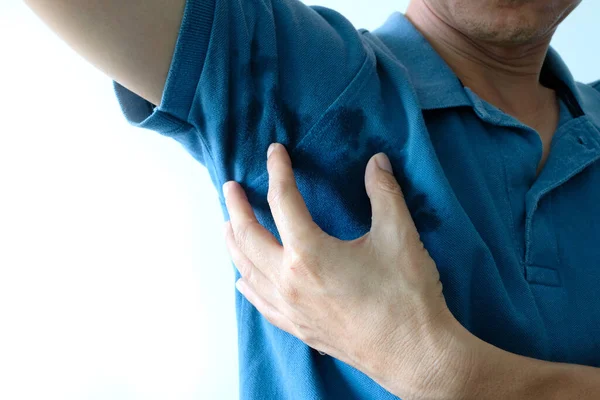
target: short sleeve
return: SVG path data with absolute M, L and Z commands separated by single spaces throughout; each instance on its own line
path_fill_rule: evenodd
M 188 0 L 161 103 L 156 107 L 115 82 L 115 91 L 124 114 L 131 124 L 176 138 L 202 163 L 212 162 L 226 179 L 249 180 L 253 165 L 264 164 L 265 152 L 271 142 L 280 142 L 291 148 L 298 144 L 311 128 L 347 87 L 365 63 L 367 53 L 360 34 L 349 21 L 335 11 L 320 7 L 310 7 L 296 0 Z

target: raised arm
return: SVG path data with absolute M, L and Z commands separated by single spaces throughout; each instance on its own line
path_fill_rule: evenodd
M 186 0 L 25 0 L 26 4 L 71 47 L 110 77 L 140 96 L 156 105 L 160 103 L 180 27 Z

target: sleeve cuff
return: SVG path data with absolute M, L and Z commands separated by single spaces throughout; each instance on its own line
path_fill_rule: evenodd
M 211 34 L 216 0 L 187 0 L 180 30 L 160 105 L 156 106 L 116 82 L 113 83 L 115 93 L 124 116 L 130 124 L 136 127 L 153 130 L 163 134 L 171 134 L 188 125 L 189 115 L 203 68 Z

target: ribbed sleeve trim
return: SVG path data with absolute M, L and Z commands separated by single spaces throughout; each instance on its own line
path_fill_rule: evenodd
M 171 66 L 166 82 L 162 100 L 158 109 L 174 116 L 183 121 L 187 122 L 194 97 L 196 93 L 197 85 L 190 85 L 190 82 L 198 83 L 202 73 L 212 30 L 215 6 L 215 0 L 187 0 L 184 15 Z
M 157 107 L 114 81 L 114 89 L 124 115 L 133 126 L 157 131 L 163 134 L 171 133 L 188 126 L 189 116 L 196 92 L 198 83 L 203 70 L 212 30 L 216 0 L 187 0 L 179 33 L 160 105 Z

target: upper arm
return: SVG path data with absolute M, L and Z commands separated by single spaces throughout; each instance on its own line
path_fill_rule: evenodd
M 186 0 L 25 0 L 26 4 L 52 29 L 68 44 L 82 56 L 113 79 L 145 99 L 155 104 L 160 103 L 180 27 Z
M 303 140 L 342 94 L 347 92 L 369 57 L 361 36 L 347 19 L 334 11 L 320 7 L 309 7 L 297 0 L 55 0 L 52 8 L 42 0 L 27 0 L 72 46 L 119 83 L 115 87 L 119 102 L 127 119 L 136 126 L 156 131 L 180 141 L 195 158 L 208 165 L 213 177 L 219 181 L 227 177 L 248 181 L 261 174 L 264 167 L 262 156 L 271 142 L 279 142 L 292 149 Z M 356 123 L 344 109 L 339 111 L 340 123 L 348 125 Z

